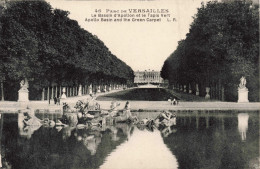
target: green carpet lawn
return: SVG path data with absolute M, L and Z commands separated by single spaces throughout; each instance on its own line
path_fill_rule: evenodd
M 105 95 L 97 97 L 97 100 L 104 101 L 110 101 L 115 100 L 119 101 L 120 100 L 124 100 L 149 101 L 166 101 L 170 98 L 178 98 L 166 90 L 161 88 L 135 88 L 137 89 L 126 90 L 118 92 Z

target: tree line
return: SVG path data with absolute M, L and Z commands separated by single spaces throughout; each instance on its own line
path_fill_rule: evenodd
M 239 79 L 244 75 L 248 81 L 246 85 L 249 90 L 249 101 L 259 101 L 259 4 L 254 4 L 244 1 L 235 1 L 223 3 L 213 2 L 212 1 L 205 4 L 203 4 L 198 10 L 190 27 L 189 33 L 186 35 L 186 39 L 179 41 L 177 48 L 165 61 L 161 70 L 161 75 L 163 79 L 168 79 L 170 86 L 178 84 L 187 86 L 190 84 L 194 94 L 196 84 L 198 84 L 200 93 L 201 96 L 205 96 L 205 88 L 210 86 L 212 98 L 220 99 L 223 98 L 227 101 L 237 101 Z M 219 91 L 223 89 L 223 93 Z M 220 93 L 224 94 L 222 97 Z
M 0 65 L 1 79 L 4 79 L 4 87 L 6 99 L 16 99 L 17 91 L 19 88 L 19 83 L 22 79 L 27 78 L 30 86 L 30 98 L 35 99 L 40 98 L 41 89 L 54 84 L 64 86 L 76 86 L 80 84 L 109 84 L 114 83 L 121 84 L 132 83 L 134 78 L 133 70 L 125 63 L 112 54 L 102 41 L 96 36 L 85 30 L 78 25 L 77 21 L 68 18 L 69 12 L 58 9 L 53 9 L 46 1 L 17 1 L 15 2 L 10 2 L 6 4 L 6 9 L 2 9 L 2 13 L 0 17 Z M 12 93 L 6 91 L 13 91 Z

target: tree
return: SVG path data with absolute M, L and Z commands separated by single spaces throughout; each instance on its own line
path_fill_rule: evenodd
M 69 12 L 57 9 L 53 10 L 51 6 L 44 1 L 23 1 L 19 2 L 9 2 L 6 9 L 0 18 L 1 31 L 0 34 L 1 38 L 0 40 L 1 60 L 3 64 L 1 68 L 9 82 L 16 83 L 25 78 L 30 80 L 30 88 L 36 91 L 29 93 L 37 93 L 31 98 L 40 98 L 41 90 L 43 87 L 47 87 L 52 84 L 56 84 L 68 86 L 73 86 L 86 83 L 91 79 L 99 83 L 105 79 L 111 78 L 120 83 L 124 83 L 128 80 L 133 81 L 133 72 L 131 68 L 112 54 L 103 42 L 89 32 L 83 29 L 78 25 L 77 21 L 69 19 Z
M 174 78 L 169 76 L 171 74 L 175 74 L 180 77 L 177 81 L 181 83 L 191 82 L 195 82 L 205 86 L 215 87 L 218 84 L 225 87 L 225 96 L 228 101 L 235 101 L 237 98 L 237 86 L 241 76 L 246 76 L 248 80 L 248 87 L 250 91 L 249 98 L 252 101 L 260 100 L 257 93 L 259 93 L 258 82 L 259 77 L 258 75 L 259 69 L 258 65 L 259 45 L 259 28 L 259 18 L 258 5 L 251 6 L 251 3 L 237 1 L 225 3 L 209 2 L 206 5 L 202 4 L 201 8 L 199 8 L 185 40 L 179 44 L 175 52 L 167 59 L 170 63 L 168 67 L 175 67 L 173 68 L 166 68 L 172 70 L 164 77 L 168 76 L 169 80 Z M 165 66 L 162 67 L 166 70 Z

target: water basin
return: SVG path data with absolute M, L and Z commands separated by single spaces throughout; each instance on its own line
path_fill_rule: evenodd
M 115 125 L 105 125 L 101 127 L 95 126 L 86 128 L 64 127 L 25 126 L 21 125 L 21 120 L 18 114 L 1 114 L 0 126 L 1 146 L 1 167 L 5 168 L 24 169 L 33 169 L 37 168 L 48 169 L 99 169 L 137 169 L 142 168 L 153 169 L 173 169 L 178 168 L 182 169 L 203 168 L 211 169 L 218 168 L 250 168 L 259 167 L 259 112 L 219 111 L 195 111 L 181 112 L 176 112 L 177 116 L 176 123 L 171 126 L 155 128 L 151 129 L 131 124 L 120 123 Z M 36 116 L 42 119 L 44 118 L 55 119 L 61 117 L 61 113 L 57 112 L 53 113 L 46 111 L 40 111 L 36 110 Z M 154 119 L 160 112 L 134 112 L 139 119 L 148 118 Z

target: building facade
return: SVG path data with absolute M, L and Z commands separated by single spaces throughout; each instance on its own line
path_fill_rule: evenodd
M 160 71 L 148 70 L 144 70 L 146 71 L 137 71 L 133 74 L 135 74 L 134 83 L 137 84 L 143 84 L 152 83 L 159 84 L 163 83 L 163 80 L 160 75 Z

